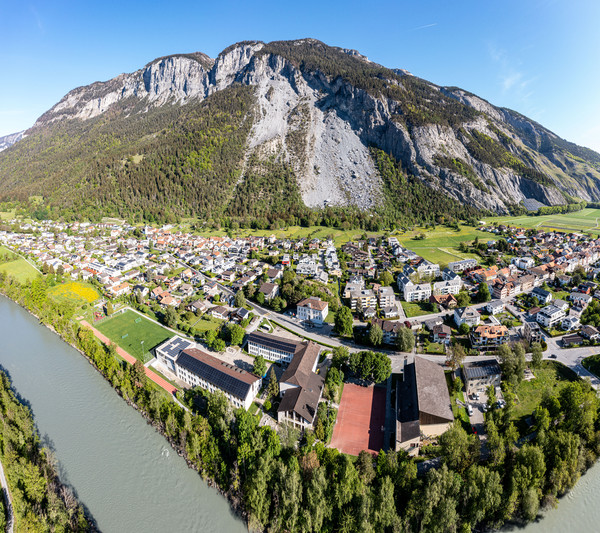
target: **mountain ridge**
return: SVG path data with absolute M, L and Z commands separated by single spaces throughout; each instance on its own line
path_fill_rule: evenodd
M 147 135 L 159 135 L 160 130 L 146 131 L 138 138 L 120 138 L 117 126 L 127 120 L 148 124 L 154 115 L 177 114 L 177 108 L 194 107 L 235 86 L 249 87 L 254 102 L 246 109 L 252 125 L 243 141 L 243 152 L 236 164 L 236 185 L 243 183 L 247 175 L 257 176 L 257 166 L 274 165 L 293 173 L 303 204 L 311 208 L 352 205 L 360 210 L 378 209 L 388 203 L 384 195 L 388 194 L 371 149 L 380 149 L 396 160 L 405 174 L 463 204 L 504 214 L 529 197 L 547 205 L 559 205 L 579 200 L 600 201 L 600 154 L 561 139 L 549 130 L 514 111 L 497 107 L 462 88 L 437 86 L 400 69 L 388 69 L 371 61 L 355 50 L 331 47 L 312 38 L 294 41 L 247 41 L 229 46 L 213 60 L 200 52 L 159 57 L 135 72 L 74 89 L 37 120 L 24 142 L 33 145 L 40 136 L 60 152 L 66 129 L 91 132 L 99 119 L 105 126 L 102 143 L 111 135 L 107 123 L 115 123 L 113 136 L 123 158 L 132 157 Z M 51 202 L 59 206 L 48 171 L 25 169 L 17 163 L 19 143 L 0 156 L 0 198 L 8 199 L 43 190 Z M 83 173 L 95 166 L 89 155 L 79 154 L 75 166 Z M 73 171 L 60 170 L 66 181 L 85 186 L 88 178 L 76 180 Z M 201 171 L 189 170 L 190 183 L 202 183 Z M 194 212 L 198 206 L 190 205 L 180 214 Z

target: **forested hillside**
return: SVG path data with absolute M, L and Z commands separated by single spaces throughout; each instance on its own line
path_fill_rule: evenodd
M 497 107 L 462 89 L 437 85 L 400 70 L 377 65 L 355 51 L 329 46 L 311 38 L 296 41 L 244 42 L 228 47 L 214 60 L 201 53 L 161 56 L 135 72 L 74 89 L 43 115 L 22 139 L 0 152 L 0 201 L 17 201 L 30 212 L 53 217 L 98 219 L 103 216 L 118 216 L 132 221 L 167 222 L 188 217 L 210 225 L 238 224 L 265 227 L 308 221 L 333 225 L 387 227 L 449 219 L 479 217 L 486 212 L 504 213 L 524 209 L 526 202 L 550 208 L 600 200 L 600 154 L 564 140 L 517 112 Z

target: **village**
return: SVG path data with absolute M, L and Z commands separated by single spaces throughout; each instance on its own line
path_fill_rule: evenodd
M 443 265 L 424 259 L 393 235 L 355 239 L 339 245 L 332 239 L 261 236 L 204 236 L 179 231 L 173 227 L 137 227 L 122 223 L 94 223 L 27 222 L 13 220 L 10 229 L 0 230 L 0 244 L 52 279 L 67 305 L 72 302 L 81 323 L 157 374 L 168 392 L 198 388 L 211 392 L 221 391 L 234 407 L 249 410 L 274 429 L 315 430 L 318 438 L 349 454 L 395 449 L 414 455 L 444 433 L 457 418 L 484 439 L 484 414 L 493 396 L 494 408 L 504 408 L 502 389 L 503 346 L 516 347 L 529 362 L 519 379 L 535 379 L 535 358 L 540 356 L 598 384 L 583 359 L 596 353 L 600 338 L 600 292 L 595 281 L 600 272 L 600 240 L 584 234 L 550 231 L 526 230 L 503 225 L 482 225 L 479 229 L 490 237 L 460 244 L 463 257 Z M 76 294 L 91 293 L 85 304 Z

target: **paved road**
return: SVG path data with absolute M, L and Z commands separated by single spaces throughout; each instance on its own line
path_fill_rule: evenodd
M 13 533 L 14 519 L 14 514 L 12 501 L 7 481 L 5 475 L 2 463 L 0 461 L 0 480 L 2 488 L 3 496 L 5 501 L 7 518 L 6 531 L 9 533 Z
M 272 321 L 281 325 L 300 336 L 314 341 L 318 343 L 333 346 L 345 346 L 351 351 L 360 351 L 369 348 L 357 345 L 351 339 L 342 339 L 321 334 L 314 330 L 307 330 L 291 318 L 263 307 L 253 302 L 248 302 L 259 315 L 266 316 Z M 600 388 L 600 379 L 585 369 L 581 364 L 583 358 L 600 352 L 600 347 L 588 347 L 565 349 L 556 344 L 560 337 L 553 338 L 546 336 L 546 341 L 549 349 L 544 353 L 547 360 L 552 353 L 557 355 L 555 360 L 559 361 L 576 372 L 580 376 L 584 378 L 590 378 L 592 385 L 596 388 Z M 392 350 L 378 349 L 390 356 L 394 370 L 404 367 L 404 356 L 412 358 L 415 354 L 406 354 Z M 424 315 L 412 318 L 411 320 L 420 323 L 436 317 L 443 317 L 453 314 L 453 311 L 443 311 L 443 312 Z M 501 300 L 506 304 L 507 309 L 520 318 L 521 314 L 515 306 L 509 303 L 514 297 L 508 297 Z M 445 365 L 445 356 L 436 356 L 420 354 L 420 356 Z M 203 273 L 180 261 L 182 265 L 190 268 L 208 280 L 213 279 L 207 277 Z M 235 294 L 231 289 L 217 282 L 220 288 L 228 294 Z M 481 360 L 481 356 L 466 357 L 465 362 Z M 475 309 L 484 308 L 487 303 L 480 303 L 469 306 Z

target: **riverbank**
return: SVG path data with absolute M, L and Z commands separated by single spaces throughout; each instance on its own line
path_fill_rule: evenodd
M 84 357 L 93 368 L 100 373 L 113 389 L 127 404 L 138 412 L 155 431 L 165 438 L 177 455 L 185 460 L 188 467 L 198 473 L 203 481 L 211 488 L 217 491 L 221 496 L 227 500 L 234 514 L 247 523 L 248 516 L 243 507 L 239 496 L 221 487 L 214 478 L 208 476 L 204 470 L 188 456 L 186 448 L 171 435 L 166 425 L 161 419 L 157 420 L 155 416 L 143 406 L 139 405 L 125 390 L 116 387 L 106 373 L 106 369 L 99 366 L 93 350 L 87 350 L 78 343 L 72 340 L 17 299 L 12 298 L 0 288 L 0 293 L 9 299 L 38 320 L 39 324 L 45 327 Z M 73 322 L 79 329 L 80 339 L 84 339 L 87 332 L 95 337 L 92 329 L 81 326 Z M 168 394 L 168 400 L 175 408 L 185 412 L 184 408 L 175 401 L 171 394 Z M 114 347 L 102 343 L 109 355 Z M 140 388 L 148 387 L 145 382 Z M 146 374 L 148 369 L 143 368 Z
M 280 436 L 268 427 L 259 427 L 257 417 L 242 409 L 234 410 L 222 394 L 203 393 L 200 402 L 191 391 L 185 398 L 189 411 L 179 406 L 164 392 L 149 384 L 143 371 L 118 359 L 112 346 L 101 345 L 90 331 L 73 322 L 70 312 L 46 297 L 44 280 L 23 286 L 0 278 L 0 285 L 10 298 L 30 310 L 68 342 L 81 350 L 117 393 L 166 439 L 187 464 L 218 490 L 247 522 L 251 530 L 264 531 L 326 530 L 369 531 L 402 530 L 435 531 L 443 522 L 449 530 L 469 530 L 516 521 L 523 523 L 536 519 L 540 507 L 552 506 L 574 486 L 582 472 L 595 463 L 600 435 L 596 431 L 599 403 L 594 391 L 584 382 L 569 383 L 561 392 L 544 399 L 540 408 L 534 412 L 534 433 L 521 434 L 511 421 L 512 396 L 505 393 L 506 407 L 489 411 L 487 427 L 490 457 L 480 461 L 478 436 L 467 434 L 461 426 L 453 426 L 440 441 L 441 466 L 418 479 L 415 461 L 402 453 L 380 452 L 376 459 L 366 452 L 355 459 L 317 441 L 312 431 L 306 432 L 301 440 L 291 427 Z

